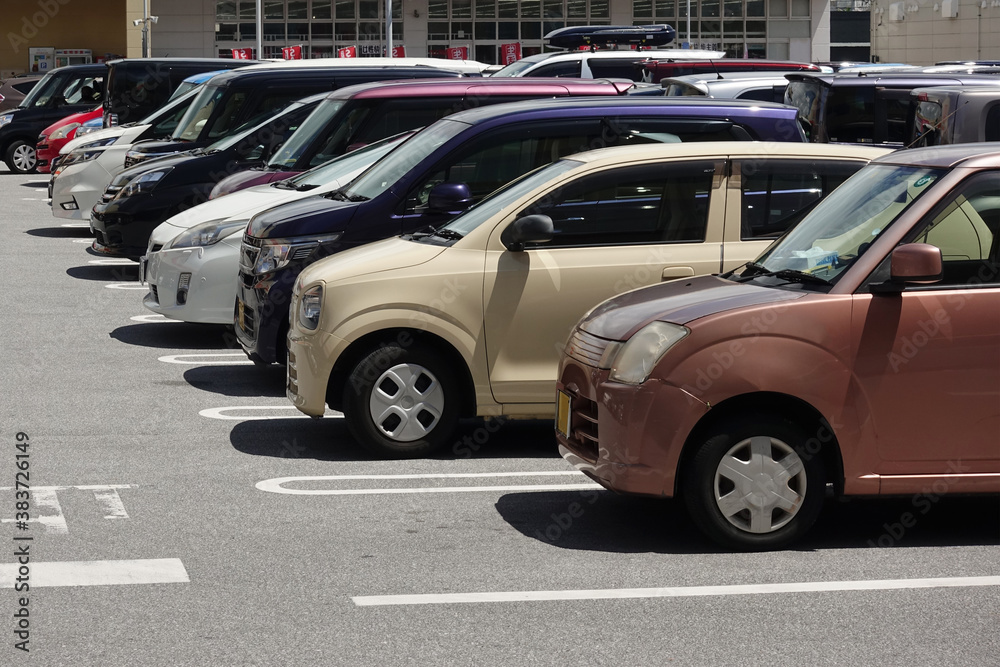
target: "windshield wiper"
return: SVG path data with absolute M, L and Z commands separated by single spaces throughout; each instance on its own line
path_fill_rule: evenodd
M 286 180 L 273 181 L 275 182 L 270 183 L 271 187 L 280 189 L 295 190 L 299 189 L 296 185 Z
M 352 201 L 340 190 L 335 190 L 322 195 L 321 196 L 339 201 Z
M 456 231 L 450 229 L 442 228 L 434 231 L 431 235 L 450 240 L 459 240 L 464 238 L 464 235 Z
M 746 264 L 746 269 L 737 282 L 746 282 L 758 277 L 774 277 L 795 282 L 831 285 L 830 281 L 815 275 L 803 271 L 792 269 L 788 269 L 770 270 L 761 264 L 751 261 Z M 746 275 L 746 271 L 753 271 L 750 275 Z
M 368 201 L 370 198 L 363 195 L 355 194 L 347 195 L 347 200 L 351 202 L 359 202 Z

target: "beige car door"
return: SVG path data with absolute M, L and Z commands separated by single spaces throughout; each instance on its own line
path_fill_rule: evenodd
M 491 237 L 486 256 L 484 291 L 484 320 L 488 368 L 493 397 L 500 403 L 551 403 L 554 399 L 554 384 L 562 349 L 575 323 L 598 302 L 630 289 L 667 280 L 720 271 L 725 202 L 723 158 L 649 163 L 609 168 L 585 174 L 536 198 L 535 202 L 497 226 Z M 506 250 L 500 238 L 505 228 L 517 218 L 531 213 L 551 216 L 556 234 L 549 244 L 529 244 L 522 250 Z

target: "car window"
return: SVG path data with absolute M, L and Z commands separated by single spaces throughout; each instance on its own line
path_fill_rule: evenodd
M 152 126 L 152 136 L 157 137 L 169 137 L 176 129 L 180 120 L 188 109 L 188 105 L 180 104 L 173 112 L 168 114 Z
M 826 113 L 827 133 L 830 142 L 872 143 L 873 139 L 874 115 L 874 86 L 838 86 L 831 89 Z
M 526 247 L 571 247 L 704 241 L 707 227 L 709 194 L 718 163 L 708 161 L 670 163 L 612 169 L 583 177 L 557 190 L 523 211 L 520 215 L 543 214 L 552 218 L 555 233 L 551 242 L 540 244 L 527 244 Z
M 991 142 L 1000 141 L 1000 103 L 996 103 L 988 110 L 986 121 L 984 141 Z
M 525 75 L 531 77 L 568 77 L 579 78 L 581 75 L 581 61 L 578 59 L 567 61 L 546 64 L 541 66 Z
M 35 80 L 30 82 L 21 83 L 15 84 L 11 84 L 12 89 L 13 88 L 22 94 L 26 95 L 33 88 L 37 82 Z
M 769 86 L 770 87 L 746 90 L 737 95 L 735 99 L 775 102 L 773 101 L 781 101 L 781 97 L 776 96 L 773 86 Z
M 738 162 L 734 169 L 740 173 L 741 201 L 741 240 L 775 239 L 797 223 L 814 205 L 864 165 L 863 161 L 804 159 L 800 160 L 746 160 Z
M 970 286 L 984 282 L 999 282 L 996 262 L 998 258 L 997 242 L 1000 237 L 1000 170 L 976 175 L 956 190 L 944 203 L 944 207 L 921 228 L 911 242 L 928 243 L 941 249 L 944 268 L 944 279 L 935 285 Z
M 893 91 L 894 95 L 884 94 L 883 98 L 885 106 L 886 121 L 885 134 L 882 140 L 886 142 L 903 144 L 906 140 L 907 134 L 907 122 L 911 112 L 911 106 L 908 96 L 904 98 L 900 97 L 901 91 Z
M 624 78 L 639 82 L 643 77 L 643 69 L 637 64 L 645 58 L 638 56 L 634 58 L 588 58 L 587 63 L 594 78 L 608 77 L 613 78 Z
M 389 101 L 380 105 L 358 135 L 351 140 L 351 144 L 365 144 L 412 129 L 429 125 L 461 108 L 462 102 L 459 98 L 438 98 L 436 99 L 406 99 Z

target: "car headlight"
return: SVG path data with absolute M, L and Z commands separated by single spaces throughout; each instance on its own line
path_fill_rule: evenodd
M 156 186 L 173 168 L 159 169 L 144 173 L 130 180 L 118 193 L 115 198 L 118 199 L 123 199 L 142 194 L 147 194 L 153 190 Z
M 0 127 L 10 123 L 13 117 L 13 114 L 4 114 L 0 116 Z
M 80 127 L 81 123 L 70 123 L 59 128 L 48 137 L 49 141 L 56 140 L 66 139 L 69 134 Z
M 627 341 L 610 345 L 603 356 L 601 366 L 610 369 L 610 380 L 628 384 L 640 384 L 646 381 L 656 365 L 668 350 L 691 332 L 685 327 L 669 323 L 655 321 L 642 328 Z
M 228 222 L 221 220 L 214 220 L 197 225 L 179 234 L 166 244 L 166 248 L 172 249 L 210 246 L 241 229 L 246 228 L 247 220 Z
M 307 241 L 284 239 L 277 239 L 265 240 L 262 246 L 253 270 L 256 275 L 261 275 L 273 272 L 282 268 L 292 261 L 307 258 L 320 244 L 335 242 L 342 236 L 343 232 L 331 234 L 312 238 Z
M 110 146 L 116 142 L 119 138 L 118 136 L 113 136 L 111 137 L 107 137 L 83 143 L 77 146 L 74 150 L 84 150 L 93 148 Z M 84 127 L 77 131 L 77 137 L 79 137 Z M 104 129 L 102 128 L 94 128 L 97 129 Z
M 313 330 L 317 329 L 320 318 L 322 305 L 323 289 L 319 284 L 306 290 L 302 295 L 299 304 L 299 310 L 298 321 L 301 326 L 308 330 Z
M 95 124 L 90 124 L 94 121 L 88 121 L 82 125 L 77 129 L 76 136 L 78 138 L 97 131 L 103 129 L 103 124 L 99 122 Z

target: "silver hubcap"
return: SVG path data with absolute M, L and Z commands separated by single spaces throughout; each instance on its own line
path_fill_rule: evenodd
M 22 145 L 15 148 L 12 158 L 17 169 L 24 171 L 29 171 L 35 167 L 36 159 L 35 149 L 27 145 Z
M 723 456 L 716 471 L 714 485 L 716 503 L 721 512 L 731 524 L 742 530 L 753 533 L 768 533 L 779 529 L 793 519 L 801 507 L 806 491 L 806 476 L 802 460 L 791 447 L 779 440 L 766 436 L 756 436 L 738 443 Z
M 387 437 L 400 442 L 411 442 L 427 436 L 439 422 L 444 408 L 444 392 L 437 378 L 424 367 L 414 364 L 400 364 L 387 370 L 378 378 L 372 390 L 370 400 L 370 415 L 376 427 Z

